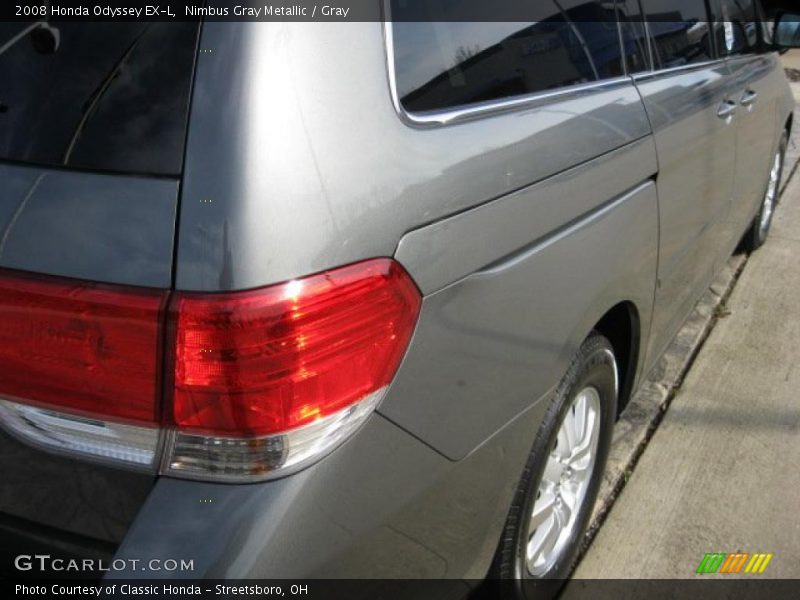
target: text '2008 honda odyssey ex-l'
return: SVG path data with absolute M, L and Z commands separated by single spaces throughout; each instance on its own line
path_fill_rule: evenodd
M 754 250 L 765 241 L 777 198 L 794 105 L 779 62 L 778 49 L 796 44 L 796 16 L 767 21 L 757 0 L 643 0 L 539 2 L 527 21 L 473 22 L 458 3 L 431 1 L 424 8 L 399 0 L 375 5 L 373 21 L 338 23 L 196 21 L 139 23 L 32 22 L 0 24 L 0 468 L 0 531 L 12 556 L 25 547 L 114 561 L 114 576 L 136 576 L 133 560 L 184 560 L 192 571 L 148 572 L 145 576 L 212 578 L 509 578 L 522 595 L 570 574 L 597 494 L 616 418 L 737 243 Z

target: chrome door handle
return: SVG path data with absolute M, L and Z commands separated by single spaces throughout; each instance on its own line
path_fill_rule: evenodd
M 748 90 L 743 95 L 740 100 L 740 104 L 744 107 L 750 108 L 758 101 L 759 95 L 756 91 Z
M 717 116 L 722 119 L 729 123 L 732 119 L 735 114 L 737 109 L 737 105 L 733 102 L 729 101 L 724 101 L 717 111 Z

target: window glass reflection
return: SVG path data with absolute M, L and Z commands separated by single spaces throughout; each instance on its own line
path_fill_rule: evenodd
M 0 25 L 0 159 L 113 171 L 159 174 L 176 174 L 180 173 L 190 87 L 199 23 L 70 23 L 25 24 L 4 22 Z
M 709 15 L 702 0 L 641 0 L 643 5 L 653 43 L 654 59 L 657 68 L 668 68 L 682 66 L 712 60 L 714 57 Z
M 409 8 L 410 0 L 394 0 L 392 4 L 395 69 L 398 94 L 405 109 L 412 111 L 427 111 L 505 98 L 610 78 L 624 74 L 617 23 L 614 13 L 614 2 L 570 0 L 545 0 L 535 3 L 532 13 L 536 20 L 520 23 L 453 22 L 469 13 L 472 0 L 456 3 L 445 0 L 432 0 L 426 4 L 431 22 L 402 22 L 403 10 Z

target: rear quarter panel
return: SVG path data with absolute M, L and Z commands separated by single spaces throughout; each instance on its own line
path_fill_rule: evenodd
M 199 53 L 190 123 L 179 220 L 176 287 L 184 290 L 221 291 L 262 286 L 375 256 L 391 256 L 405 233 L 521 189 L 645 136 L 649 126 L 635 89 L 627 82 L 607 91 L 544 103 L 492 118 L 446 128 L 413 128 L 396 112 L 390 88 L 382 23 L 208 23 L 203 26 Z
M 428 297 L 412 346 L 381 412 L 453 459 L 461 458 L 549 391 L 566 369 L 568 358 L 598 318 L 619 300 L 636 301 L 644 331 L 649 324 L 658 237 L 655 190 L 646 183 L 658 170 L 647 117 L 633 82 L 623 78 L 592 89 L 577 89 L 536 99 L 516 109 L 442 126 L 421 124 L 399 110 L 391 91 L 392 57 L 381 22 L 342 25 L 317 23 L 205 23 L 197 67 L 180 214 L 176 288 L 209 291 L 258 287 L 375 256 L 397 255 Z
M 569 359 L 605 312 L 623 300 L 636 305 L 643 332 L 649 327 L 657 258 L 658 218 L 655 182 L 648 179 L 572 224 L 469 275 L 425 298 L 420 321 L 403 365 L 379 411 L 456 461 L 465 456 L 531 405 L 548 398 L 568 366 Z M 455 255 L 470 253 L 470 238 L 467 234 L 451 247 Z M 496 228 L 499 237 L 506 227 Z M 494 221 L 487 215 L 487 227 Z

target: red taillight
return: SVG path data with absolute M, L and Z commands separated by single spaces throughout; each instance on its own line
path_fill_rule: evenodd
M 391 259 L 376 259 L 263 289 L 225 294 L 173 293 L 169 313 L 165 310 L 169 293 L 30 276 L 0 271 L 0 426 L 24 440 L 52 450 L 141 467 L 180 477 L 234 482 L 259 481 L 289 473 L 313 462 L 351 435 L 377 406 L 395 373 L 409 343 L 421 305 L 420 293 L 406 272 Z M 161 386 L 163 362 L 174 365 L 173 385 Z M 169 315 L 171 348 L 159 351 Z M 165 402 L 170 411 L 163 410 L 161 387 L 172 388 Z
M 153 423 L 158 420 L 158 388 L 160 329 L 160 314 L 167 292 L 141 290 L 56 279 L 33 277 L 4 272 L 0 276 L 0 397 L 25 401 L 125 421 Z
M 176 337 L 173 414 L 178 430 L 227 436 L 261 436 L 292 429 L 336 413 L 390 384 L 412 334 L 420 304 L 419 291 L 401 266 L 388 259 L 376 259 L 268 288 L 227 294 L 176 294 L 170 309 L 176 320 Z

